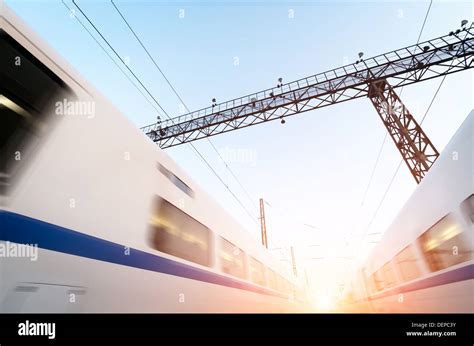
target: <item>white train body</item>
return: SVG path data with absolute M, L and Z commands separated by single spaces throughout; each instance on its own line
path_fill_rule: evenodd
M 307 308 L 300 286 L 263 247 L 231 218 L 162 151 L 124 117 L 91 86 L 79 76 L 0 1 L 0 23 L 2 51 L 2 83 L 0 91 L 2 119 L 2 156 L 7 162 L 2 167 L 2 187 L 0 201 L 0 312 L 258 312 L 303 311 Z M 37 244 L 37 256 L 19 255 L 20 244 L 29 244 L 32 255 Z M 14 67 L 30 69 L 26 77 L 9 65 L 15 63 L 16 54 L 20 56 L 20 65 Z
M 384 312 L 474 312 L 474 263 L 473 259 L 474 247 L 474 190 L 473 157 L 474 133 L 474 111 L 471 112 L 445 148 L 426 176 L 419 185 L 375 247 L 363 266 L 359 269 L 347 288 L 345 299 L 342 303 L 342 309 L 349 311 Z

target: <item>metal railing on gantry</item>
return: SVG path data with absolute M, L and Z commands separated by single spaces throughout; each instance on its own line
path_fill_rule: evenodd
M 177 117 L 152 124 L 141 128 L 147 135 L 162 148 L 166 148 L 261 123 L 286 117 L 329 105 L 367 96 L 370 84 L 378 80 L 390 78 L 391 86 L 395 88 L 472 68 L 472 60 L 474 51 L 473 24 L 471 26 L 451 32 L 447 35 L 367 59 L 305 78 L 205 108 Z

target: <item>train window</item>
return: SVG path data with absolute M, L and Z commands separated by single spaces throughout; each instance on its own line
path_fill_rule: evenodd
M 426 260 L 431 271 L 438 271 L 449 267 L 472 259 L 472 250 L 468 241 L 463 233 L 462 226 L 458 224 L 452 215 L 447 215 L 438 222 L 419 237 L 418 240 Z
M 382 273 L 381 269 L 379 269 L 372 275 L 372 279 L 374 287 L 376 291 L 379 291 L 383 289 L 383 284 Z
M 284 290 L 283 287 L 283 278 L 278 274 L 276 274 L 276 283 L 277 289 L 278 291 L 282 291 Z
M 250 257 L 250 275 L 251 281 L 262 286 L 265 285 L 265 279 L 264 268 L 263 264 L 259 261 L 252 257 Z
M 63 81 L 3 30 L 0 29 L 0 142 L 0 150 L 2 157 L 0 164 L 0 194 L 5 194 L 21 164 L 26 161 L 27 149 L 34 147 L 34 143 L 46 129 L 47 119 L 54 113 L 53 108 L 56 101 L 62 101 L 68 90 Z
M 474 194 L 472 194 L 466 199 L 461 203 L 461 209 L 463 214 L 466 218 L 468 223 L 473 224 L 474 224 Z M 472 226 L 471 224 L 471 228 L 472 230 Z
M 288 293 L 290 289 L 289 283 L 287 279 L 283 277 L 281 279 L 281 291 L 284 291 L 282 292 Z
M 159 171 L 164 175 L 177 187 L 191 197 L 194 197 L 194 193 L 192 189 L 183 181 L 172 172 L 165 167 L 163 165 L 159 163 L 158 166 Z
M 418 264 L 418 260 L 415 256 L 412 250 L 412 246 L 408 246 L 397 254 L 395 258 L 401 277 L 404 282 L 412 280 L 418 278 L 421 274 Z
M 373 293 L 377 291 L 375 276 L 374 277 L 373 275 L 369 277 L 367 281 L 368 281 L 368 284 L 370 293 Z
M 388 261 L 382 268 L 382 274 L 384 290 L 392 287 L 395 285 L 396 281 L 395 273 L 392 266 L 392 261 Z
M 267 272 L 268 276 L 268 286 L 272 289 L 276 290 L 278 289 L 277 280 L 277 274 L 271 269 L 270 268 Z
M 208 228 L 167 201 L 158 197 L 155 204 L 152 217 L 150 222 L 151 230 L 150 244 L 154 249 L 201 265 L 207 266 L 211 266 L 211 253 L 212 233 Z
M 366 284 L 367 287 L 369 292 L 371 293 L 376 291 L 375 284 L 375 283 L 372 276 L 366 274 L 366 276 L 364 277 Z
M 245 253 L 239 248 L 230 242 L 220 236 L 220 247 L 219 256 L 221 265 L 221 269 L 224 273 L 241 278 L 245 278 L 246 274 L 245 267 Z

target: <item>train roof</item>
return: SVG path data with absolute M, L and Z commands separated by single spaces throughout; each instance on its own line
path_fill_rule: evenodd
M 116 118 L 117 122 L 126 121 L 130 127 L 130 136 L 132 140 L 146 142 L 146 153 L 153 152 L 156 159 L 165 162 L 168 169 L 184 180 L 199 195 L 201 200 L 206 203 L 206 208 L 213 212 L 208 216 L 191 215 L 218 234 L 239 246 L 251 255 L 290 280 L 295 281 L 295 279 L 270 252 L 262 247 L 257 239 L 236 220 L 230 215 L 191 178 L 186 174 L 177 163 L 154 143 L 134 124 L 117 109 L 92 85 L 73 67 L 36 33 L 18 16 L 5 4 L 4 0 L 0 0 L 0 29 L 4 30 L 22 45 L 31 47 L 30 51 L 33 55 L 67 83 L 74 92 L 88 95 L 93 98 L 102 100 L 110 105 L 116 112 Z M 220 225 L 224 219 L 227 227 L 223 229 Z
M 428 173 L 420 183 L 404 205 L 394 220 L 383 235 L 380 241 L 373 249 L 365 262 L 365 267 L 368 274 L 372 274 L 412 242 L 436 222 L 450 212 L 454 205 L 458 205 L 467 197 L 466 188 L 473 192 L 473 181 L 472 176 L 474 157 L 473 147 L 474 111 L 471 111 L 446 146 Z M 454 154 L 458 159 L 452 159 Z

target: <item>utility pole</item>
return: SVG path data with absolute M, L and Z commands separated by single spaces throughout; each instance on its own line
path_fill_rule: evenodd
M 297 276 L 297 270 L 295 257 L 294 250 L 293 246 L 290 247 L 291 253 L 292 263 L 294 275 Z
M 262 245 L 266 247 L 268 250 L 268 245 L 266 229 L 265 217 L 264 204 L 263 198 L 260 198 L 260 215 L 261 227 L 261 231 Z

